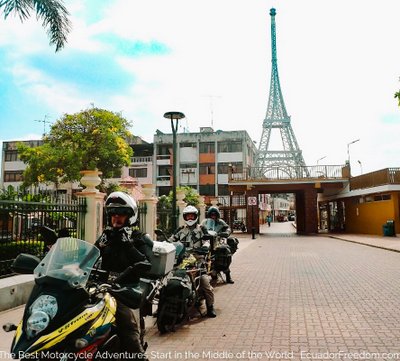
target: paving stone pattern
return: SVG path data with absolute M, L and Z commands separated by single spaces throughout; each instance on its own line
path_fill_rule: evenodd
M 162 335 L 148 322 L 148 355 L 151 360 L 171 359 L 176 360 L 226 360 L 231 359 L 254 360 L 280 360 L 284 359 L 303 360 L 347 359 L 378 360 L 400 359 L 400 253 L 365 246 L 326 237 L 286 237 L 270 234 L 246 240 L 247 246 L 235 255 L 231 268 L 235 284 L 215 287 L 217 319 L 206 318 L 194 319 L 174 332 Z

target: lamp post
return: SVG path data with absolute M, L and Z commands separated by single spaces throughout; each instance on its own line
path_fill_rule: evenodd
M 356 161 L 359 163 L 360 167 L 361 176 L 363 173 L 362 162 L 360 160 Z
M 326 156 L 324 156 L 320 158 L 317 160 L 317 165 L 318 167 L 319 161 L 320 161 L 326 158 Z
M 176 137 L 179 119 L 186 117 L 183 113 L 175 111 L 171 111 L 164 114 L 164 118 L 170 119 L 173 137 L 173 164 L 172 199 L 172 230 L 175 231 L 177 227 L 176 198 L 176 190 L 177 186 L 176 177 Z
M 349 149 L 350 145 L 355 143 L 361 140 L 359 139 L 355 139 L 357 140 L 354 140 L 347 144 L 347 150 L 348 158 L 349 170 L 349 174 L 351 177 L 351 172 L 350 157 L 350 153 Z

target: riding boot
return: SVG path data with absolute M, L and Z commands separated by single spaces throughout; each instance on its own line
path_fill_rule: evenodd
M 233 284 L 234 282 L 231 277 L 231 276 L 230 272 L 226 272 L 226 283 Z
M 207 305 L 207 316 L 211 318 L 215 318 L 217 316 L 213 305 Z

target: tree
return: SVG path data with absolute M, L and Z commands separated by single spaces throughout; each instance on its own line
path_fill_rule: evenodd
M 397 98 L 398 102 L 398 106 L 400 107 L 400 90 L 398 91 L 394 94 L 394 98 Z
M 131 135 L 128 129 L 130 123 L 118 113 L 114 113 L 103 109 L 92 108 L 73 114 L 66 114 L 52 125 L 49 134 L 43 138 L 43 145 L 33 148 L 20 143 L 18 149 L 21 160 L 28 165 L 24 173 L 24 186 L 41 183 L 61 183 L 77 181 L 81 178 L 80 170 L 101 170 L 105 179 L 120 175 L 121 168 L 130 164 L 130 159 L 133 152 L 126 140 Z
M 3 10 L 5 19 L 13 12 L 17 14 L 22 22 L 31 16 L 31 11 L 35 11 L 37 19 L 42 21 L 42 26 L 48 29 L 47 33 L 50 39 L 50 45 L 56 45 L 56 52 L 62 49 L 67 41 L 67 36 L 71 29 L 71 25 L 68 17 L 70 14 L 64 6 L 62 0 L 0 0 L 0 10 Z
M 199 203 L 199 195 L 196 189 L 193 188 L 188 186 L 180 186 L 182 187 L 177 187 L 177 191 L 179 191 L 183 190 L 185 193 L 185 197 L 183 200 L 189 205 L 195 206 L 196 207 Z M 170 191 L 167 197 L 162 200 L 171 206 L 172 204 L 172 191 Z

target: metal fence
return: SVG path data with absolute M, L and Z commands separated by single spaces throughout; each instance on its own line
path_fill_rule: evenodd
M 172 209 L 171 205 L 158 203 L 157 206 L 156 225 L 157 229 L 159 229 L 163 231 L 168 237 L 172 235 L 175 231 L 176 230 L 172 228 Z M 177 208 L 176 211 L 176 216 L 178 220 L 179 218 L 179 208 Z
M 84 215 L 86 212 L 86 203 L 84 198 L 73 199 L 65 195 L 55 197 L 49 195 L 41 196 L 41 201 L 30 201 L 18 199 L 6 200 L 0 200 L 0 278 L 12 274 L 10 267 L 12 262 L 19 253 L 29 253 L 42 257 L 45 252 L 45 243 L 40 230 L 42 226 L 46 226 L 58 232 L 67 232 L 72 236 L 79 238 L 84 238 Z M 38 200 L 40 197 L 31 197 L 30 199 Z M 23 197 L 23 199 L 29 199 L 29 197 Z
M 257 181 L 264 182 L 280 180 L 298 180 L 321 179 L 339 179 L 346 178 L 343 165 L 318 165 L 314 166 L 278 166 L 267 169 L 259 167 L 250 167 L 245 169 L 241 172 L 237 173 L 230 171 L 228 175 L 230 182 L 241 181 Z

